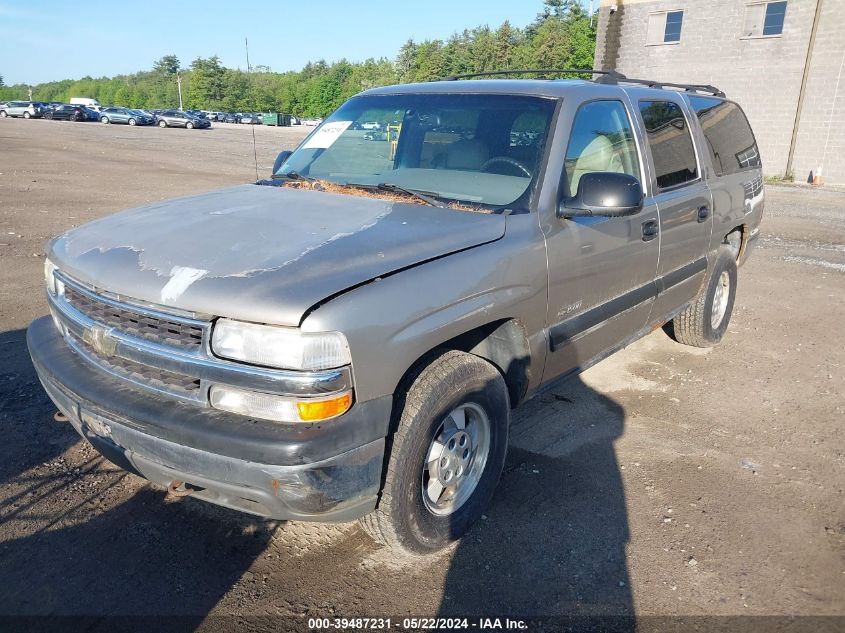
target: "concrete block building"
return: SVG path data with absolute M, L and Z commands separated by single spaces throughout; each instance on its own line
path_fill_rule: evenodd
M 667 82 L 713 84 L 742 106 L 754 129 L 762 157 L 764 173 L 768 176 L 794 177 L 795 181 L 807 181 L 820 166 L 824 183 L 845 183 L 845 0 L 600 0 L 595 69 L 613 69 L 632 77 Z

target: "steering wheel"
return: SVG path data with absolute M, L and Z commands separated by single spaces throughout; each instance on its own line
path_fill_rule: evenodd
M 501 163 L 512 166 L 522 172 L 526 177 L 531 178 L 532 175 L 529 169 L 519 161 L 513 158 L 506 156 L 498 156 L 488 159 L 481 167 L 481 171 L 486 172 L 490 166 L 499 163 Z

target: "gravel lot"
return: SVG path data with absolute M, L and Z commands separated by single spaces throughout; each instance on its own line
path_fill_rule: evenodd
M 843 494 L 845 392 L 845 193 L 794 187 L 769 187 L 761 244 L 741 272 L 734 318 L 723 346 L 704 351 L 679 346 L 657 331 L 555 391 L 525 404 L 515 415 L 507 469 L 486 519 L 449 553 L 423 560 L 404 560 L 373 545 L 355 525 L 329 526 L 264 522 L 188 499 L 172 502 L 161 489 L 112 467 L 79 439 L 70 426 L 52 421 L 53 409 L 31 369 L 23 335 L 28 322 L 46 312 L 42 270 L 45 241 L 63 230 L 129 206 L 254 180 L 253 137 L 249 127 L 220 125 L 201 131 L 5 119 L 0 122 L 0 581 L 0 615 L 187 615 L 186 627 L 199 626 L 206 614 L 238 616 L 240 624 L 284 630 L 298 620 L 248 619 L 252 616 L 501 615 L 845 615 L 845 500 Z M 256 127 L 255 134 L 260 176 L 268 173 L 278 150 L 294 147 L 309 129 Z M 807 630 L 845 626 L 844 618 L 803 623 Z M 230 618 L 207 618 L 202 627 L 223 630 L 235 625 Z

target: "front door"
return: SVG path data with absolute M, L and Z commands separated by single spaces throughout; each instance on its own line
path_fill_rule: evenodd
M 612 348 L 638 332 L 645 326 L 654 298 L 653 284 L 658 262 L 659 242 L 657 207 L 647 196 L 643 209 L 633 216 L 617 218 L 585 218 L 559 219 L 547 211 L 541 221 L 546 236 L 549 271 L 549 305 L 547 319 L 550 348 L 543 380 L 548 381 L 587 365 Z M 648 182 L 637 141 L 630 104 L 620 89 L 608 87 L 608 97 L 586 102 L 565 102 L 560 115 L 564 130 L 571 123 L 564 163 L 561 188 L 567 195 L 576 192 L 580 178 L 588 172 L 621 172 L 636 176 L 643 184 Z

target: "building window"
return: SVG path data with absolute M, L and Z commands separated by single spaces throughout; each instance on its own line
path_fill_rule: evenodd
M 681 10 L 662 12 L 649 14 L 647 34 L 647 45 L 672 44 L 680 42 L 681 32 L 684 12 Z
M 779 35 L 782 33 L 787 2 L 785 1 L 780 1 L 776 2 L 771 2 L 767 3 L 766 8 L 764 24 L 762 33 L 764 36 L 771 35 Z
M 776 37 L 782 34 L 786 12 L 787 0 L 767 2 L 760 2 L 747 5 L 746 9 L 745 24 L 742 36 L 748 38 L 765 37 Z
M 673 11 L 666 14 L 666 21 L 664 33 L 664 42 L 679 42 L 680 40 L 681 30 L 683 18 L 683 11 Z

